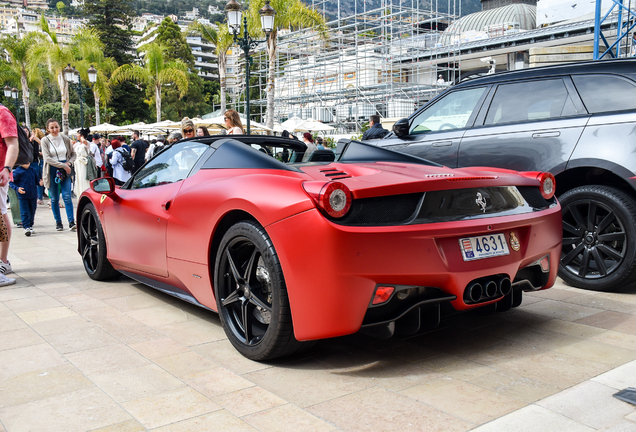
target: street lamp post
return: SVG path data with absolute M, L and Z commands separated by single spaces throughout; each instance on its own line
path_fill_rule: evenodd
M 240 4 L 235 0 L 230 0 L 226 5 L 225 9 L 226 11 L 229 31 L 233 36 L 234 41 L 244 52 L 245 57 L 246 93 L 246 106 L 247 134 L 250 135 L 250 96 L 249 92 L 250 74 L 250 68 L 252 61 L 249 51 L 260 43 L 266 42 L 266 40 L 256 40 L 249 37 L 248 28 L 247 17 L 243 17 L 243 36 L 239 37 L 242 12 Z M 276 11 L 269 5 L 270 1 L 266 0 L 266 4 L 259 12 L 261 19 L 261 26 L 267 38 L 274 28 L 274 18 Z
M 84 92 L 91 90 L 93 86 L 97 79 L 97 71 L 92 65 L 88 70 L 88 74 L 90 87 L 85 87 L 82 82 L 79 73 L 75 68 L 68 64 L 64 71 L 65 77 L 67 81 L 78 93 L 80 100 L 80 115 L 81 127 L 83 130 L 84 126 L 83 106 L 84 104 Z
M 8 98 L 13 98 L 16 109 L 16 116 L 17 122 L 19 125 L 20 119 L 20 105 L 18 100 L 19 94 L 19 92 L 17 88 L 10 88 L 7 84 L 4 88 L 4 96 Z

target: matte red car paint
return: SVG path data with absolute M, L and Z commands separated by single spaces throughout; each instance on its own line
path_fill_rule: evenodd
M 340 226 L 328 221 L 316 210 L 308 211 L 265 228 L 276 246 L 284 272 L 289 294 L 296 337 L 300 340 L 308 340 L 345 335 L 358 331 L 371 299 L 376 284 L 393 284 L 438 287 L 458 297 L 452 304 L 458 311 L 472 308 L 463 302 L 463 290 L 472 279 L 488 275 L 505 274 L 514 277 L 518 270 L 538 260 L 548 252 L 551 257 L 550 279 L 546 287 L 552 286 L 555 281 L 561 247 L 560 239 L 561 227 L 560 206 L 542 212 L 545 217 L 539 218 L 534 215 L 501 217 L 491 219 L 395 227 L 381 227 L 365 228 Z M 519 253 L 511 250 L 509 255 L 466 262 L 462 260 L 458 238 L 498 232 L 515 233 L 523 245 Z
M 116 188 L 116 201 L 108 197 L 104 202 L 103 208 L 104 214 L 102 223 L 108 236 L 108 244 L 116 247 L 108 248 L 109 259 L 113 265 L 119 265 L 153 275 L 164 277 L 168 277 L 166 258 L 167 254 L 166 235 L 166 226 L 170 212 L 163 209 L 162 204 L 172 201 L 181 187 L 181 183 L 174 183 L 146 189 L 141 193 L 137 190 L 127 190 Z
M 548 288 L 554 283 L 560 253 L 561 219 L 559 205 L 539 213 L 467 221 L 391 227 L 347 227 L 334 224 L 321 214 L 300 185 L 307 180 L 329 180 L 320 171 L 325 165 L 303 167 L 304 173 L 275 170 L 203 170 L 179 183 L 132 191 L 117 189 L 116 193 L 100 203 L 101 195 L 89 190 L 83 195 L 90 198 L 100 214 L 108 246 L 108 256 L 115 268 L 131 270 L 190 292 L 205 306 L 216 310 L 212 285 L 211 241 L 220 220 L 230 212 L 240 210 L 264 226 L 272 240 L 281 261 L 289 294 L 296 338 L 308 340 L 349 334 L 358 331 L 377 283 L 440 287 L 458 297 L 452 304 L 458 310 L 470 308 L 463 301 L 463 290 L 468 282 L 478 277 L 504 273 L 513 277 L 519 269 L 550 253 L 551 267 Z M 355 198 L 442 189 L 505 185 L 538 186 L 537 179 L 521 178 L 506 171 L 497 171 L 497 179 L 449 182 L 442 176 L 449 172 L 459 176 L 484 175 L 483 171 L 462 170 L 391 163 L 371 164 L 328 164 L 353 176 L 339 180 L 348 186 Z M 521 240 L 522 249 L 509 255 L 468 262 L 462 261 L 458 238 L 496 232 L 513 233 Z M 161 206 L 169 202 L 171 206 L 166 210 Z

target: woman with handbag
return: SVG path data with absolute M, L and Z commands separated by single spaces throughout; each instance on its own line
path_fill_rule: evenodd
M 50 133 L 41 140 L 41 148 L 44 162 L 43 171 L 43 182 L 45 187 L 49 190 L 51 206 L 56 223 L 56 231 L 63 231 L 64 228 L 61 219 L 59 204 L 60 192 L 65 204 L 65 208 L 70 231 L 75 231 L 76 229 L 72 199 L 71 167 L 75 161 L 76 157 L 71 141 L 68 137 L 60 133 L 60 126 L 58 121 L 54 119 L 49 119 L 46 125 L 46 129 Z

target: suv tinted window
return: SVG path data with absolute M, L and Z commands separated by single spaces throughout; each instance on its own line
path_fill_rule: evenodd
M 497 89 L 494 96 L 485 121 L 485 125 L 491 125 L 507 123 L 542 120 L 578 114 L 569 96 L 562 79 L 553 79 L 500 85 Z
M 636 87 L 633 82 L 620 77 L 597 74 L 592 74 L 588 75 L 573 75 L 572 78 L 581 97 L 587 109 L 591 113 L 598 113 L 622 110 L 632 110 L 636 109 Z
M 434 131 L 457 129 L 464 128 L 486 88 L 480 87 L 452 92 L 447 95 L 420 113 L 413 121 L 410 132 L 412 134 L 419 134 Z

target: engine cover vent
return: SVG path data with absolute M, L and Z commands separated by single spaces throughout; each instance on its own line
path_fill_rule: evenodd
M 319 171 L 332 180 L 335 180 L 353 177 L 349 174 L 341 170 L 333 168 L 329 168 L 331 169 L 324 169 Z

